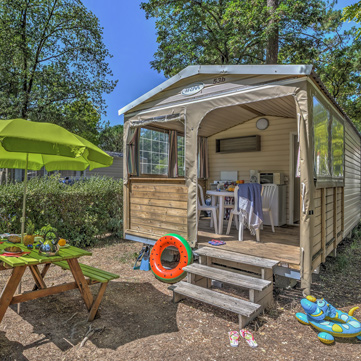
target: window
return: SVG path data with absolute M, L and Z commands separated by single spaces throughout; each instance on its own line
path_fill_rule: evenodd
M 316 97 L 313 97 L 313 111 L 314 133 L 314 160 L 315 172 L 317 176 L 325 176 L 323 177 L 332 176 L 329 168 L 329 112 L 321 103 Z
M 140 172 L 143 174 L 166 175 L 168 174 L 168 166 L 169 146 L 168 131 L 158 131 L 147 129 L 142 128 L 140 134 Z
M 185 140 L 184 136 L 179 136 L 178 134 L 177 138 L 177 142 L 178 158 L 178 176 L 183 177 L 184 177 L 185 173 Z
M 344 173 L 344 127 L 342 123 L 337 119 L 333 116 L 332 123 L 331 133 L 332 137 L 332 143 L 331 147 L 332 155 L 332 173 L 334 177 L 343 177 Z

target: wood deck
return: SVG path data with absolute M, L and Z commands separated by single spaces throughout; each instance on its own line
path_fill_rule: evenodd
M 265 258 L 277 260 L 287 264 L 290 268 L 299 269 L 300 265 L 300 242 L 299 227 L 295 226 L 275 227 L 275 233 L 273 233 L 270 226 L 265 226 L 261 233 L 261 242 L 256 242 L 255 236 L 251 235 L 248 229 L 244 229 L 244 241 L 238 241 L 238 232 L 233 224 L 230 234 L 226 235 L 227 220 L 224 223 L 223 235 L 218 235 L 214 233 L 214 229 L 209 228 L 209 219 L 201 219 L 199 223 L 198 240 L 198 247 L 208 246 L 209 247 L 215 247 L 219 249 Z M 217 246 L 212 246 L 207 242 L 213 239 L 220 239 L 225 241 L 227 245 Z

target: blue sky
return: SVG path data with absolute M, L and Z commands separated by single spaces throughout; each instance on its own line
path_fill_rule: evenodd
M 155 24 L 153 19 L 146 20 L 144 11 L 140 9 L 141 0 L 83 0 L 84 5 L 98 17 L 100 24 L 104 29 L 104 42 L 113 57 L 109 62 L 114 75 L 114 79 L 119 79 L 118 84 L 114 91 L 109 95 L 105 95 L 105 99 L 107 106 L 107 116 L 102 120 L 109 120 L 112 125 L 123 124 L 123 117 L 118 117 L 118 110 L 164 81 L 165 77 L 150 67 L 150 63 L 157 48 L 156 37 Z M 357 1 L 343 0 L 339 0 L 335 8 L 340 9 L 348 5 L 354 4 Z M 352 25 L 346 24 L 347 29 Z

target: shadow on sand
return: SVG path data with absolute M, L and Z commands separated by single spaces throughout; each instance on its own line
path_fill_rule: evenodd
M 172 298 L 159 291 L 149 283 L 111 282 L 108 287 L 102 301 L 100 311 L 100 317 L 91 323 L 86 322 L 88 314 L 78 291 L 74 290 L 58 295 L 32 301 L 22 304 L 20 316 L 33 326 L 33 332 L 45 337 L 45 339 L 39 340 L 32 344 L 26 346 L 26 348 L 36 347 L 40 343 L 52 342 L 63 351 L 80 344 L 90 327 L 100 330 L 91 337 L 91 342 L 100 348 L 109 348 L 114 350 L 123 345 L 136 340 L 159 334 L 177 332 L 178 330 L 176 319 L 177 305 L 171 302 Z M 98 286 L 96 285 L 91 287 L 94 293 Z M 15 343 L 8 341 L 9 345 Z M 16 343 L 15 348 L 20 344 Z M 0 336 L 0 341 L 4 339 Z

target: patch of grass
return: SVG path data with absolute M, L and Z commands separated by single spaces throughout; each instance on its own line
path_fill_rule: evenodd
M 350 257 L 349 252 L 345 252 L 338 255 L 337 254 L 335 265 L 335 270 L 339 272 L 343 271 L 343 270 L 347 269 L 350 264 Z
M 127 252 L 123 254 L 119 257 L 119 262 L 124 264 L 127 263 L 131 261 L 135 261 L 137 259 L 138 255 L 138 253 L 136 252 Z

